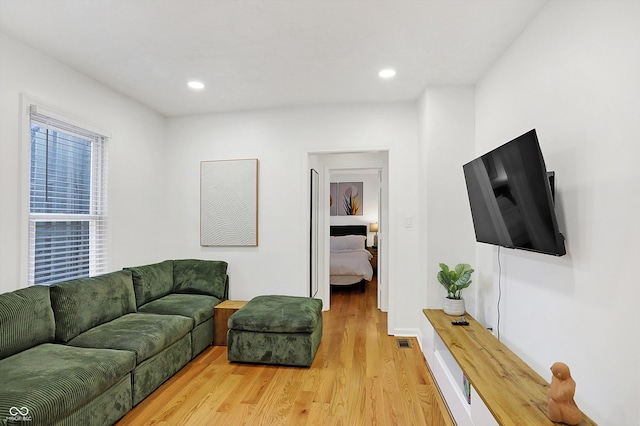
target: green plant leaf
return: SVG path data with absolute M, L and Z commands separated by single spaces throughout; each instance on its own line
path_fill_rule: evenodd
M 439 265 L 441 269 L 437 274 L 437 279 L 447 291 L 448 295 L 447 297 L 451 299 L 461 299 L 461 290 L 470 286 L 471 282 L 471 275 L 474 271 L 469 264 L 457 264 L 455 268 L 451 269 L 445 263 L 440 263 Z

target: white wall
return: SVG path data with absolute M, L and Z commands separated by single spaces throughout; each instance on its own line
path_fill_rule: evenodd
M 560 225 L 566 237 L 567 255 L 561 258 L 502 248 L 500 257 L 502 268 L 501 336 L 503 341 L 549 381 L 552 362 L 562 361 L 568 364 L 577 383 L 576 402 L 598 424 L 619 425 L 639 425 L 640 421 L 638 410 L 640 370 L 640 337 L 636 315 L 640 289 L 633 265 L 640 259 L 640 229 L 638 225 L 640 169 L 637 164 L 640 153 L 640 1 L 571 1 L 550 2 L 522 35 L 491 69 L 478 85 L 476 94 L 477 154 L 481 154 L 535 127 L 548 168 L 556 172 L 557 191 L 556 200 Z M 495 322 L 498 293 L 497 257 L 495 247 L 478 244 L 478 265 L 480 281 L 477 286 L 481 320 Z
M 440 262 L 453 266 L 460 263 L 468 263 L 475 267 L 475 240 L 462 166 L 475 157 L 475 108 L 473 87 L 428 87 L 418 101 L 419 132 L 420 150 L 419 201 L 421 222 L 425 224 L 420 229 L 420 285 L 423 289 L 423 308 L 442 308 L 446 292 L 437 280 Z M 477 274 L 473 274 L 472 287 L 462 292 L 467 311 L 475 316 L 475 290 Z M 424 350 L 431 346 L 424 339 L 429 339 L 431 334 L 426 319 L 423 314 L 419 323 L 421 342 Z
M 423 257 L 424 282 L 427 287 L 427 308 L 440 308 L 447 293 L 436 278 L 440 262 L 454 267 L 457 263 L 468 263 L 475 267 L 475 240 L 462 165 L 475 158 L 475 108 L 473 87 L 432 87 L 425 90 L 419 102 L 421 175 L 421 214 L 427 225 L 421 228 Z M 468 312 L 475 315 L 475 301 L 473 289 L 462 291 Z
M 390 327 L 401 329 L 416 328 L 425 300 L 415 298 L 422 285 L 417 274 L 417 256 L 418 240 L 415 229 L 403 227 L 404 217 L 413 217 L 418 227 L 418 189 L 416 184 L 418 175 L 416 107 L 413 103 L 309 107 L 206 115 L 168 119 L 167 131 L 169 164 L 167 168 L 170 226 L 167 237 L 173 242 L 170 251 L 176 256 L 225 259 L 230 262 L 231 298 L 247 299 L 259 294 L 271 293 L 306 295 L 308 291 L 307 253 L 308 153 L 389 150 L 390 235 L 389 284 L 399 289 L 390 299 L 389 316 Z M 199 247 L 199 161 L 227 158 L 259 158 L 259 246 L 255 248 L 231 248 Z
M 21 157 L 20 94 L 25 93 L 58 110 L 84 122 L 111 131 L 109 181 L 111 195 L 109 200 L 110 270 L 120 269 L 124 266 L 159 260 L 167 243 L 162 231 L 167 225 L 163 214 L 165 206 L 163 167 L 165 160 L 163 149 L 164 119 L 159 115 L 41 53 L 5 35 L 0 32 L 0 191 L 2 195 L 0 220 L 0 292 L 10 291 L 26 286 L 26 245 L 26 212 L 21 210 L 28 193 L 22 190 L 24 167 L 29 159 Z

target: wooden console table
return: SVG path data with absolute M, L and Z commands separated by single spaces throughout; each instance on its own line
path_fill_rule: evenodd
M 501 425 L 556 425 L 547 418 L 547 403 L 546 394 L 549 384 L 545 380 L 471 316 L 465 313 L 465 319 L 469 322 L 469 326 L 453 326 L 451 322 L 458 319 L 445 314 L 439 309 L 424 309 L 423 311 L 444 347 L 435 343 L 433 349 L 438 356 L 428 356 L 432 361 L 452 356 L 460 369 L 497 423 Z M 596 425 L 585 414 L 580 425 Z M 475 410 L 471 408 L 468 421 L 474 422 L 473 414 Z M 437 365 L 440 371 L 447 366 Z M 439 351 L 448 353 L 437 354 Z
M 214 307 L 214 313 L 213 317 L 214 321 L 214 337 L 213 344 L 216 346 L 227 346 L 228 321 L 231 315 L 232 315 L 246 304 L 248 301 L 225 300 Z

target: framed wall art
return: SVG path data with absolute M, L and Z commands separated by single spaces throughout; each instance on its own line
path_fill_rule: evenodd
M 341 216 L 363 215 L 363 182 L 340 182 L 337 186 L 337 206 L 338 215 Z
M 238 160 L 201 161 L 200 237 L 200 246 L 258 246 L 258 159 L 240 159 Z

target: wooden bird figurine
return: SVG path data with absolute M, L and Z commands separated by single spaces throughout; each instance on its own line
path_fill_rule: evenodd
M 556 362 L 551 366 L 552 376 L 551 383 L 547 393 L 548 405 L 548 416 L 551 421 L 564 423 L 570 425 L 576 425 L 580 423 L 582 419 L 582 413 L 574 401 L 574 397 L 576 384 L 570 374 L 570 370 L 568 366 L 561 362 Z

